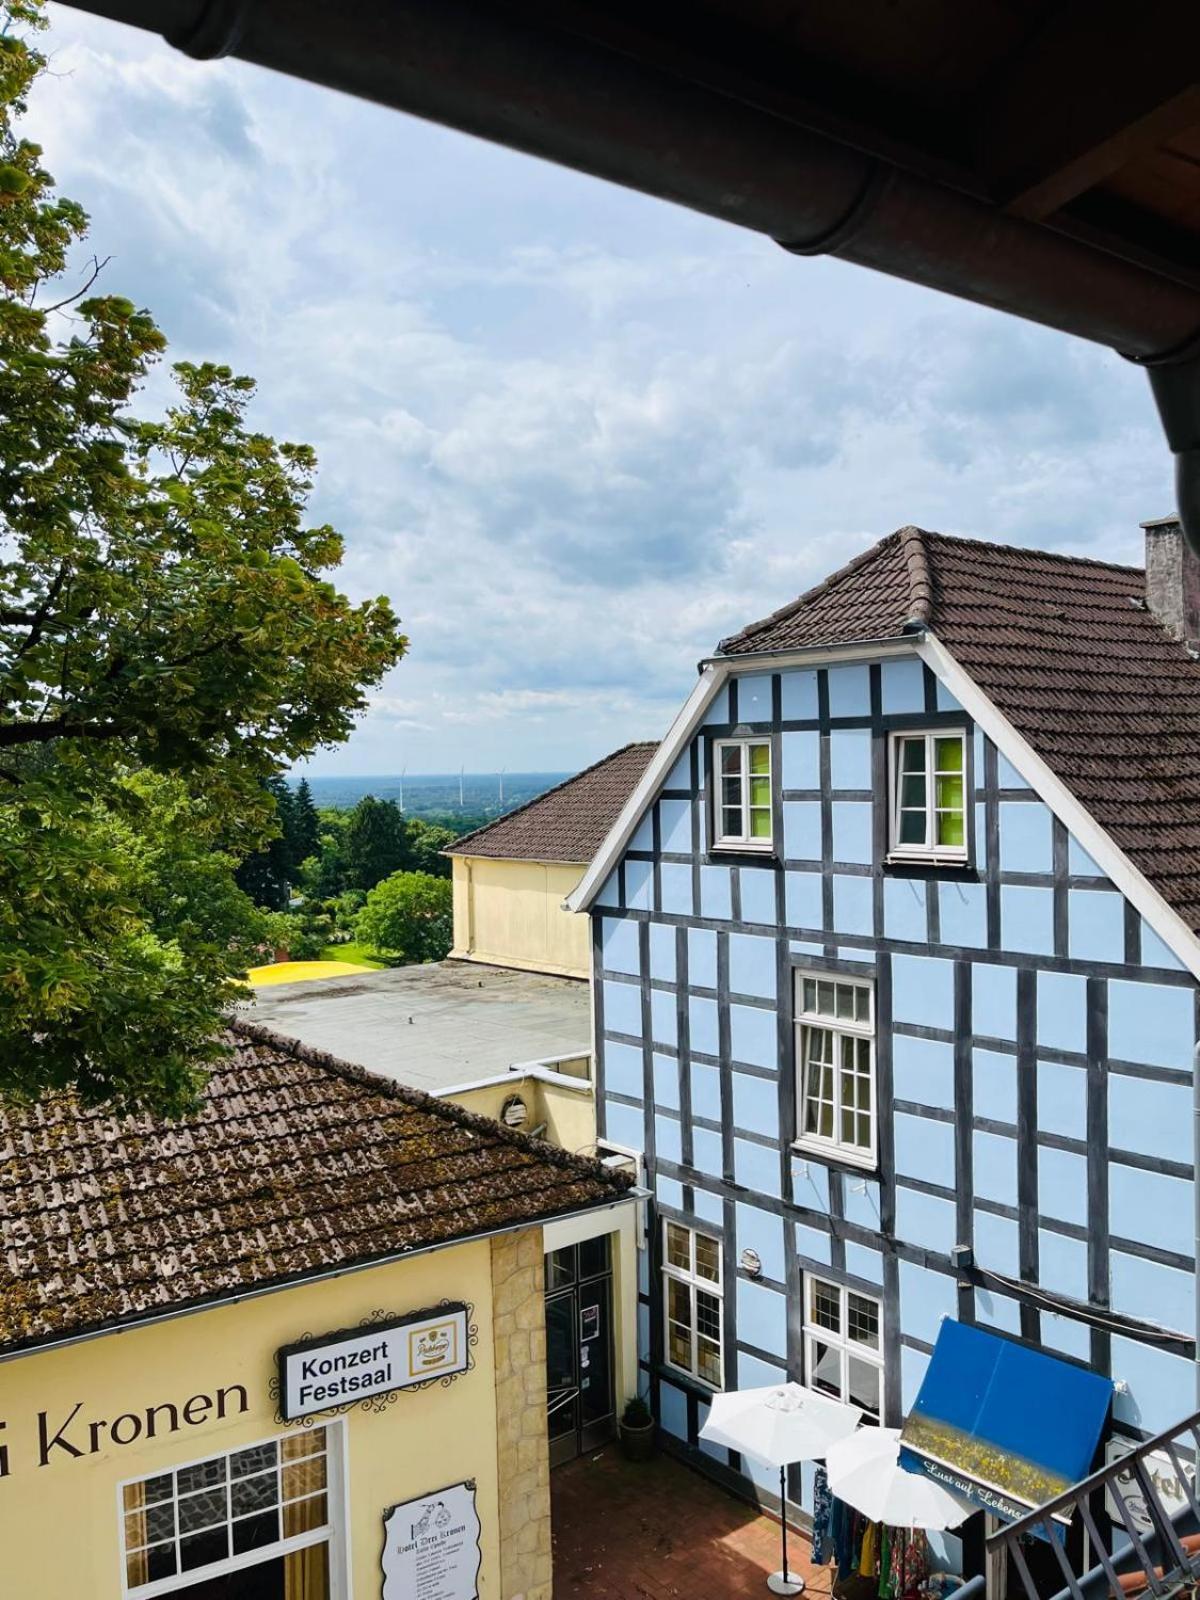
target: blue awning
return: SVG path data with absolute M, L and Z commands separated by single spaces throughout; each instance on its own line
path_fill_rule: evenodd
M 947 1319 L 943 1322 L 925 1378 L 901 1433 L 905 1464 L 917 1467 L 998 1517 L 1012 1522 L 1089 1474 L 1114 1390 L 1111 1380 L 973 1326 Z

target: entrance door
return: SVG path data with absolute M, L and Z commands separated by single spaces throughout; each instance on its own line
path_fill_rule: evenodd
M 557 1465 L 608 1441 L 615 1431 L 615 1397 L 613 1377 L 612 1282 L 608 1235 L 549 1253 L 546 1258 L 547 1399 L 551 1465 Z

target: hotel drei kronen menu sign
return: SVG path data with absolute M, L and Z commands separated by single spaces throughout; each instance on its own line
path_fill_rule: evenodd
M 280 1416 L 289 1421 L 400 1389 L 439 1379 L 464 1371 L 468 1365 L 468 1308 L 460 1303 L 411 1315 L 286 1346 L 278 1350 Z
M 475 1503 L 475 1482 L 466 1481 L 392 1507 L 384 1516 L 383 1600 L 477 1600 L 480 1563 L 480 1524 Z

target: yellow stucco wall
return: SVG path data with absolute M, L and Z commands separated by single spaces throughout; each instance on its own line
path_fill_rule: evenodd
M 446 1097 L 477 1113 L 499 1119 L 504 1103 L 515 1093 L 525 1101 L 528 1114 L 523 1131 L 530 1132 L 543 1128 L 541 1136 L 549 1142 L 578 1154 L 593 1155 L 595 1151 L 596 1129 L 594 1092 L 590 1081 L 554 1083 L 543 1077 L 529 1077 L 514 1073 L 505 1077 L 454 1091 Z
M 581 879 L 586 866 L 454 856 L 453 861 L 454 915 L 454 958 L 581 978 L 590 976 L 589 917 L 564 911 L 561 903 Z
M 397 1392 L 382 1411 L 354 1409 L 344 1415 L 350 1588 L 333 1587 L 334 1600 L 380 1594 L 383 1514 L 390 1505 L 474 1477 L 482 1532 L 481 1598 L 507 1600 L 501 1589 L 491 1247 L 486 1239 L 397 1263 L 0 1363 L 0 1468 L 0 1544 L 3 1566 L 0 1594 L 24 1600 L 118 1600 L 123 1595 L 117 1487 L 124 1481 L 273 1437 L 302 1425 L 278 1423 L 268 1386 L 275 1374 L 275 1350 L 304 1336 L 352 1327 L 376 1311 L 398 1316 L 449 1299 L 470 1302 L 478 1335 L 472 1368 L 444 1386 Z M 214 1404 L 201 1422 L 158 1437 L 117 1446 L 105 1427 L 98 1430 L 99 1449 L 89 1451 L 88 1425 L 170 1402 L 181 1409 L 192 1395 L 216 1396 L 226 1390 L 223 1418 Z M 52 1445 L 47 1464 L 40 1465 L 39 1412 L 51 1437 L 79 1402 L 81 1407 L 65 1436 L 86 1452 L 78 1458 Z M 540 1295 L 528 1315 L 543 1327 Z

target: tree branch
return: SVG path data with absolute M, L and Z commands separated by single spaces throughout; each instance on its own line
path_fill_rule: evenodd
M 39 743 L 48 743 L 54 739 L 67 737 L 99 740 L 114 739 L 124 736 L 129 730 L 118 723 L 110 722 L 100 723 L 65 717 L 61 717 L 46 722 L 0 724 L 0 748 Z
M 93 255 L 91 274 L 79 290 L 53 305 L 36 308 L 44 314 L 49 314 L 75 303 L 83 297 L 98 278 L 111 259 L 110 255 L 101 260 Z

